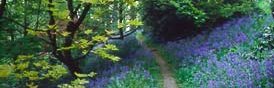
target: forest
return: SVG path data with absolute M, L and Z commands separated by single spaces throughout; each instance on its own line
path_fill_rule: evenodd
M 0 88 L 274 88 L 274 0 L 0 0 Z

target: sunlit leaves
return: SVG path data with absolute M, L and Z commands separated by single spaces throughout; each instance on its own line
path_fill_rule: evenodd
M 72 80 L 72 84 L 80 84 L 81 85 L 89 83 L 90 82 L 84 79 L 77 79 L 73 81 Z
M 67 10 L 63 10 L 59 11 L 55 11 L 53 15 L 61 20 L 67 20 L 69 15 L 69 11 Z
M 35 31 L 31 29 L 27 29 L 27 32 L 31 35 L 36 36 L 38 33 Z
M 28 77 L 29 80 L 33 81 L 34 80 L 38 80 L 39 78 L 38 74 L 40 74 L 36 71 L 24 71 L 23 75 L 24 77 Z
M 118 29 L 125 27 L 125 24 L 119 22 L 118 25 Z
M 29 83 L 27 83 L 27 87 L 30 88 L 38 88 L 38 85 L 35 85 L 32 81 L 29 85 Z
M 73 44 L 72 46 L 66 47 L 62 47 L 56 50 L 59 50 L 57 51 L 69 50 L 75 48 L 75 46 Z
M 65 31 L 60 34 L 65 37 L 66 37 L 70 34 L 72 33 Z
M 137 0 L 124 0 L 122 1 L 128 5 L 128 6 L 132 6 L 137 7 L 139 5 L 139 1 Z
M 86 84 L 90 82 L 86 79 L 81 79 L 77 78 L 77 79 L 73 81 L 69 84 L 62 84 L 57 86 L 60 88 L 85 88 L 84 84 Z
M 82 54 L 88 54 L 89 52 L 89 50 L 85 49 L 83 51 L 82 49 Z
M 139 26 L 143 25 L 142 21 L 141 21 L 137 19 L 133 19 L 135 20 L 131 20 L 130 19 L 129 24 L 135 26 Z
M 81 39 L 77 41 L 74 41 L 76 42 L 71 45 L 72 46 L 65 47 L 61 47 L 57 50 L 60 51 L 66 50 L 77 49 L 83 49 L 83 53 L 88 53 L 87 50 L 84 50 L 90 47 L 92 45 L 93 45 L 92 41 L 85 39 Z M 96 40 L 99 41 L 100 41 L 100 39 Z
M 10 65 L 4 64 L 5 65 L 0 65 L 0 78 L 3 77 L 8 77 L 11 73 L 12 71 L 12 67 Z
M 92 30 L 90 29 L 88 29 L 83 32 L 88 35 L 92 34 Z
M 59 20 L 68 20 L 69 12 L 66 8 L 63 8 L 67 5 L 63 4 L 61 3 L 63 2 L 64 3 L 66 2 L 61 1 L 58 2 L 54 1 L 52 3 L 46 2 L 49 6 L 50 5 L 52 6 L 50 8 L 46 8 L 54 14 L 52 14 L 55 18 L 56 19 L 57 18 Z
M 256 5 L 259 7 L 257 8 L 259 8 L 263 11 L 265 12 L 263 13 L 271 14 L 271 9 L 270 2 L 271 4 L 270 0 L 258 0 Z
M 34 57 L 33 55 L 19 55 L 16 60 L 15 62 L 19 62 L 28 60 Z
M 108 44 L 103 47 L 97 49 L 92 52 L 99 56 L 105 59 L 108 59 L 114 61 L 119 61 L 120 59 L 120 58 L 116 56 L 109 53 L 109 51 L 116 51 L 119 49 L 114 45 Z
M 108 45 L 105 45 L 105 48 L 106 50 L 110 50 L 115 51 L 119 49 L 114 45 L 110 44 L 106 44 Z
M 107 41 L 109 39 L 107 37 L 98 35 L 96 36 L 95 36 L 91 39 L 95 42 L 102 42 L 103 43 Z
M 79 43 L 78 44 L 79 48 L 84 49 L 84 48 L 88 48 L 89 46 L 90 44 L 91 46 L 91 42 L 85 39 L 80 39 Z
M 28 68 L 29 66 L 29 62 L 24 62 L 26 63 L 20 63 L 16 65 L 16 69 L 20 70 L 21 71 L 22 71 Z
M 177 10 L 177 13 L 185 15 L 192 16 L 192 17 L 195 21 L 196 24 L 200 24 L 204 22 L 205 22 L 205 21 L 207 17 L 204 11 L 201 10 L 194 6 L 193 2 L 192 0 L 188 0 L 180 1 L 173 0 L 169 1 L 170 4 L 177 8 L 178 12 Z
M 102 8 L 94 8 L 93 11 L 94 9 L 92 17 L 95 19 L 104 19 L 102 17 L 104 16 L 102 15 L 106 15 L 103 13 L 106 13 L 106 10 Z
M 38 81 L 40 81 L 46 79 L 53 81 L 58 79 L 64 75 L 67 74 L 67 69 L 62 65 L 57 64 L 53 64 L 49 62 L 48 57 L 44 56 L 34 57 L 34 55 L 19 55 L 14 63 L 12 63 L 13 69 L 14 70 L 12 74 L 18 79 L 21 80 L 26 80 L 31 83 L 35 83 Z M 38 87 L 36 84 L 26 84 L 26 86 L 32 86 L 33 88 Z
M 98 4 L 99 2 L 99 0 L 79 0 L 82 1 L 83 3 L 87 3 Z
M 33 65 L 37 67 L 38 68 L 42 68 L 42 70 L 45 70 L 50 68 L 50 67 L 49 63 L 43 60 L 44 61 L 41 61 L 33 63 Z
M 85 86 L 84 85 L 90 82 L 87 80 L 87 79 L 91 77 L 93 77 L 97 74 L 93 72 L 92 72 L 88 74 L 83 74 L 75 72 L 74 74 L 78 77 L 78 78 L 72 81 L 70 82 L 72 83 L 66 84 L 62 84 L 57 86 L 60 88 L 85 88 Z
M 70 13 L 68 9 L 67 2 L 69 1 L 63 0 L 52 0 L 52 4 L 50 0 L 42 0 L 41 5 L 34 0 L 34 3 L 30 0 L 28 4 L 36 7 L 32 9 L 25 8 L 22 12 L 18 12 L 18 17 L 15 15 L 9 17 L 17 17 L 13 18 L 20 23 L 24 23 L 23 15 L 19 14 L 23 12 L 27 17 L 27 24 L 22 24 L 29 27 L 27 31 L 26 37 L 29 37 L 30 34 L 34 36 L 30 36 L 38 40 L 40 39 L 46 42 L 36 41 L 43 45 L 38 47 L 40 48 L 45 47 L 45 49 L 40 51 L 36 53 L 30 53 L 34 55 L 19 55 L 12 64 L 13 67 L 11 67 L 14 71 L 13 75 L 15 75 L 18 80 L 28 81 L 22 85 L 32 88 L 38 87 L 37 84 L 42 80 L 56 80 L 58 79 L 67 73 L 67 69 L 57 60 L 64 56 L 64 52 L 71 52 L 73 57 L 73 62 L 77 58 L 89 53 L 90 51 L 95 52 L 98 56 L 102 56 L 102 58 L 109 59 L 113 61 L 118 61 L 120 58 L 110 53 L 117 50 L 119 50 L 113 45 L 103 45 L 107 43 L 109 35 L 116 34 L 117 26 L 112 26 L 112 24 L 117 25 L 118 19 L 114 18 L 118 15 L 113 13 L 118 10 L 114 8 L 114 0 L 72 0 L 73 5 L 72 7 L 75 12 Z M 120 3 L 121 1 L 125 8 L 125 10 L 129 10 L 139 3 L 135 0 L 122 0 L 117 2 Z M 127 20 L 136 18 L 129 15 L 127 11 L 121 13 L 127 18 L 120 19 L 124 22 L 122 27 L 130 26 Z M 78 79 L 73 82 L 75 88 L 80 88 L 84 86 L 76 84 L 84 84 L 88 82 L 82 79 Z M 87 5 L 91 5 L 91 7 L 87 13 L 86 17 L 82 23 L 79 19 L 84 14 L 84 9 Z M 3 66 L 4 69 L 0 69 L 0 71 L 6 71 L 0 74 L 1 75 L 6 76 L 10 73 L 8 67 Z M 80 77 L 93 77 L 96 73 L 91 73 L 89 74 L 76 74 Z M 26 30 L 18 30 L 18 32 L 14 32 L 15 38 L 19 38 L 24 35 L 16 35 Z M 141 23 L 137 21 L 133 20 L 130 24 L 131 25 L 139 26 Z M 13 11 L 18 11 L 23 8 L 21 5 L 19 9 L 15 9 L 11 8 L 11 15 Z M 66 39 L 71 38 L 73 36 L 71 44 L 65 44 L 67 43 Z M 47 56 L 48 57 L 40 57 L 40 53 Z M 52 55 L 54 51 L 59 53 L 56 55 Z M 29 52 L 21 52 L 25 54 L 29 54 Z M 53 16 L 54 22 L 50 20 Z M 111 31 L 105 31 L 105 29 L 109 29 Z M 51 17 L 51 12 L 54 14 Z M 25 43 L 20 47 L 25 46 Z M 102 44 L 103 47 L 99 46 Z M 86 28 L 90 29 L 84 30 Z M 78 5 L 80 6 L 78 9 Z M 40 9 L 38 9 L 38 5 Z M 74 15 L 74 17 L 70 16 Z M 35 41 L 37 40 L 30 40 Z
M 50 78 L 54 80 L 56 80 L 63 76 L 63 75 L 67 74 L 67 72 L 66 68 L 63 67 L 65 66 L 59 65 L 54 65 L 56 66 L 52 66 L 51 69 L 51 71 L 50 69 L 46 75 L 45 73 L 45 77 L 48 78 Z
M 105 30 L 106 34 L 109 35 L 116 33 L 112 30 Z
M 57 30 L 58 28 L 58 26 L 56 25 L 47 25 L 49 31 L 50 30 Z
M 93 72 L 92 72 L 88 74 L 83 74 L 75 72 L 75 75 L 80 78 L 82 78 L 93 77 L 97 74 Z
M 114 0 L 79 0 L 82 1 L 84 3 L 98 4 L 107 4 L 108 2 L 112 2 Z

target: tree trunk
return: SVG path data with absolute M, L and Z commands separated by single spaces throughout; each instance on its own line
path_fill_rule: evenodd
M 75 77 L 76 77 L 75 72 L 77 73 L 81 73 L 82 72 L 79 66 L 79 63 L 77 62 L 69 62 L 64 64 L 68 64 L 65 66 L 67 66 L 71 74 Z
M 119 11 L 118 13 L 119 19 L 119 23 L 123 23 L 123 18 L 124 20 L 123 13 L 123 3 L 121 2 L 117 3 L 119 4 L 119 9 L 118 7 Z M 123 28 L 119 28 L 120 38 L 123 39 L 124 39 L 124 29 L 126 29 L 126 26 L 125 28 L 121 27 Z
M 70 50 L 65 50 L 61 53 L 63 53 L 63 57 L 65 58 L 61 58 L 64 60 L 61 60 L 68 68 L 69 69 L 71 74 L 75 77 L 76 77 L 75 72 L 80 73 L 81 73 L 81 70 L 79 66 L 79 62 L 73 57 L 71 52 L 73 51 Z M 63 47 L 68 47 L 72 46 L 74 37 L 75 35 L 75 33 L 79 27 L 80 26 L 77 26 L 74 22 L 70 21 L 67 26 L 66 31 L 70 33 L 67 37 L 66 35 L 64 42 Z
M 72 50 L 66 50 L 58 51 L 58 45 L 63 45 L 60 47 L 70 47 L 73 43 L 74 38 L 75 34 L 84 20 L 89 11 L 91 7 L 91 4 L 85 4 L 84 8 L 81 15 L 80 15 L 78 19 L 78 17 L 74 17 L 76 13 L 74 13 L 73 4 L 73 0 L 67 0 L 68 6 L 70 12 L 70 16 L 72 20 L 68 22 L 67 26 L 64 31 L 69 32 L 69 35 L 64 37 L 62 41 L 65 41 L 60 44 L 58 44 L 57 39 L 57 35 L 55 30 L 48 30 L 47 33 L 50 41 L 50 45 L 52 48 L 52 52 L 55 57 L 61 62 L 65 65 L 66 65 L 71 74 L 75 79 L 76 77 L 75 72 L 80 73 L 81 73 L 81 71 L 78 60 L 77 61 L 75 56 L 74 58 L 72 55 Z M 53 12 L 49 10 L 48 12 L 50 17 L 49 24 L 50 25 L 55 25 L 55 20 L 53 14 Z M 49 4 L 48 3 L 48 8 L 53 8 L 54 6 L 53 4 L 52 6 L 53 0 L 48 0 Z M 76 19 L 78 20 L 75 20 Z
M 73 58 L 70 50 L 61 51 L 63 52 L 57 50 L 58 48 L 57 40 L 56 40 L 57 38 L 55 32 L 57 31 L 52 30 L 48 30 L 47 34 L 48 34 L 49 39 L 51 42 L 52 52 L 55 57 L 66 66 L 73 77 L 76 78 L 75 72 L 80 73 L 81 71 L 80 67 L 79 66 L 79 62 L 74 60 L 74 58 Z M 71 46 L 73 38 L 74 33 L 73 35 L 72 32 L 70 35 L 65 38 L 65 42 L 63 46 L 63 47 L 67 47 Z M 50 18 L 49 22 L 49 25 L 55 25 L 55 18 L 54 20 L 53 12 L 49 10 L 49 12 L 48 10 Z M 68 25 L 66 30 L 70 30 L 67 32 L 70 32 L 75 28 L 73 23 L 71 21 Z M 48 5 L 49 8 L 55 7 L 53 5 L 49 4 Z M 54 0 L 49 0 L 49 3 L 52 3 L 53 1 Z
M 67 57 L 61 57 L 63 58 L 58 58 L 60 61 L 66 65 L 71 75 L 75 78 L 76 78 L 75 72 L 80 73 L 82 72 L 80 68 L 79 63 L 78 61 L 74 61 L 73 58 L 67 58 L 69 57 L 65 58 Z
M 6 0 L 1 0 L 0 9 L 0 19 L 3 15 L 5 10 Z

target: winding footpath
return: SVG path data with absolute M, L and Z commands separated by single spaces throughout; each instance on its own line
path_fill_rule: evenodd
M 158 53 L 156 49 L 152 48 L 149 48 L 155 57 L 156 61 L 160 67 L 161 73 L 164 79 L 164 88 L 178 88 L 175 80 L 172 75 L 172 71 L 171 73 L 169 66 L 168 68 L 168 65 Z
M 163 82 L 164 87 L 162 88 L 178 88 L 175 80 L 172 75 L 172 71 L 171 73 L 169 66 L 165 61 L 160 55 L 157 50 L 157 49 L 149 47 L 141 40 L 140 41 L 144 46 L 145 48 L 150 50 L 155 57 L 155 59 L 160 68 L 161 74 L 162 74 L 164 83 Z

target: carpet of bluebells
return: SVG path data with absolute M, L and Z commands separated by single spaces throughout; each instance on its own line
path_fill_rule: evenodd
M 170 42 L 161 46 L 164 46 L 161 51 L 169 52 L 169 54 L 165 53 L 161 56 L 169 56 L 167 60 L 170 63 L 174 65 L 174 72 L 176 76 L 178 85 L 181 87 L 194 88 L 200 87 L 205 88 L 269 88 L 274 88 L 273 82 L 274 74 L 274 54 L 273 50 L 267 49 L 261 49 L 260 44 L 260 39 L 263 34 L 263 29 L 269 26 L 273 20 L 270 16 L 245 16 L 247 17 L 238 18 L 230 21 L 219 27 L 214 28 L 212 32 L 205 32 L 193 38 L 183 39 L 179 41 L 174 42 Z
M 95 78 L 91 79 L 89 84 L 87 86 L 90 88 L 129 88 L 127 87 L 136 88 L 160 88 L 161 84 L 161 75 L 158 67 L 151 52 L 148 50 L 142 47 L 142 44 L 138 42 L 134 35 L 127 38 L 123 41 L 109 41 L 112 43 L 116 44 L 119 49 L 120 49 L 119 52 L 112 52 L 122 58 L 122 60 L 118 62 L 113 63 L 108 60 L 104 60 L 94 57 L 90 57 L 92 58 L 88 60 L 94 60 L 92 61 L 85 61 L 88 62 L 93 62 L 91 63 L 86 63 L 87 67 L 91 67 L 92 68 L 87 68 L 85 69 L 90 69 L 98 74 Z
M 262 42 L 264 39 L 264 31 L 273 23 L 273 18 L 269 16 L 255 16 L 248 16 L 237 18 L 227 22 L 221 26 L 214 28 L 209 32 L 204 32 L 194 37 L 158 45 L 148 44 L 149 46 L 158 48 L 158 51 L 163 58 L 170 64 L 175 78 L 179 87 L 186 88 L 274 88 L 274 49 L 266 49 L 262 46 Z M 84 67 L 91 67 L 86 71 L 95 71 L 98 75 L 90 80 L 90 82 L 87 86 L 91 88 L 162 88 L 162 78 L 159 69 L 160 69 L 156 62 L 154 57 L 150 50 L 144 48 L 142 44 L 133 35 L 122 41 L 110 41 L 110 43 L 116 44 L 120 50 L 119 52 L 112 52 L 122 58 L 121 61 L 114 63 L 107 60 L 96 58 L 98 57 L 91 57 L 86 62 Z

